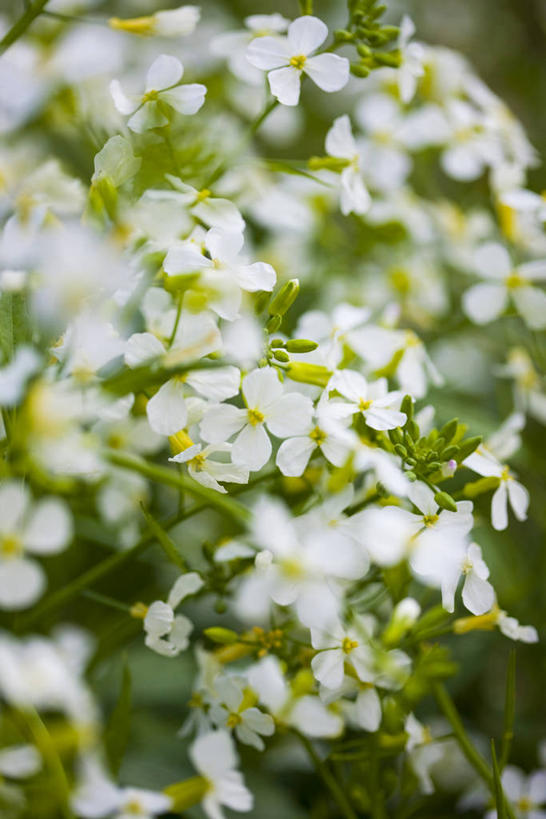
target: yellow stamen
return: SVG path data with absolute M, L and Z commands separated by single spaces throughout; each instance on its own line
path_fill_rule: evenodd
M 293 56 L 290 60 L 290 65 L 300 71 L 304 68 L 306 61 L 306 55 L 299 55 L 297 56 Z

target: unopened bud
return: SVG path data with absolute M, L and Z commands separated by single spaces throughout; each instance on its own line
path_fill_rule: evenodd
M 457 455 L 457 460 L 460 462 L 467 458 L 471 454 L 476 450 L 482 441 L 482 436 L 475 436 L 462 441 L 459 445 L 459 451 Z
M 455 502 L 451 496 L 445 491 L 441 491 L 434 494 L 434 499 L 440 508 L 453 512 L 457 512 L 457 507 Z
M 271 340 L 269 344 L 271 348 L 284 348 L 285 346 L 285 341 L 280 338 L 276 338 Z
M 279 315 L 272 315 L 269 319 L 266 324 L 266 329 L 268 333 L 272 333 L 278 331 L 282 323 L 282 317 Z
M 275 349 L 273 352 L 273 356 L 277 361 L 285 363 L 290 361 L 289 355 L 283 350 L 279 349 Z
M 354 63 L 350 65 L 350 70 L 351 74 L 360 78 L 364 78 L 368 76 L 370 72 L 369 68 L 362 64 L 354 64 Z
M 286 342 L 286 350 L 291 353 L 306 353 L 314 351 L 318 347 L 318 343 L 314 341 L 306 339 L 294 339 Z
M 292 305 L 297 298 L 300 288 L 298 279 L 291 279 L 286 282 L 272 298 L 268 307 L 268 311 L 271 316 L 283 316 Z
M 179 813 L 201 802 L 209 789 L 210 784 L 204 777 L 196 776 L 184 781 L 170 785 L 164 789 L 165 795 L 171 798 L 172 802 L 171 809 Z
M 296 382 L 312 384 L 317 386 L 326 387 L 332 375 L 331 371 L 322 365 L 309 364 L 305 362 L 297 362 L 291 361 L 288 367 L 285 371 L 288 376 Z
M 446 442 L 449 443 L 455 435 L 457 431 L 458 423 L 458 419 L 454 418 L 448 422 L 441 428 L 439 432 L 440 436 L 444 438 Z
M 225 645 L 230 645 L 237 642 L 239 639 L 239 635 L 234 630 L 221 627 L 211 627 L 204 629 L 204 635 L 210 639 L 211 641 Z

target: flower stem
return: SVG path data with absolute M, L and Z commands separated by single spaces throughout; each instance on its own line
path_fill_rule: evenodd
M 24 34 L 32 23 L 41 13 L 49 0 L 34 0 L 26 9 L 23 14 L 15 24 L 8 31 L 0 41 L 0 56 Z
M 153 481 L 171 486 L 177 489 L 182 489 L 202 500 L 206 501 L 208 505 L 216 508 L 240 524 L 246 524 L 251 516 L 247 508 L 237 501 L 205 487 L 190 478 L 178 474 L 171 469 L 151 464 L 135 456 L 113 451 L 107 451 L 106 456 L 110 463 L 125 469 L 136 472 Z
M 303 734 L 296 730 L 293 731 L 304 747 L 318 773 L 324 782 L 338 806 L 342 815 L 347 819 L 357 819 L 357 815 L 353 809 L 343 789 L 332 774 L 325 763 L 319 757 L 309 739 Z

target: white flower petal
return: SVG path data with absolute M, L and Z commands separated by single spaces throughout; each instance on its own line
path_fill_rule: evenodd
M 206 86 L 199 84 L 185 84 L 173 89 L 166 91 L 161 94 L 161 99 L 165 101 L 178 112 L 185 115 L 191 115 L 197 113 L 204 103 L 207 90 Z
M 187 420 L 187 410 L 184 395 L 183 385 L 178 379 L 171 379 L 161 386 L 157 393 L 147 402 L 146 409 L 148 420 L 153 431 L 161 435 L 172 435 L 184 428 Z
M 178 578 L 171 590 L 167 599 L 167 603 L 172 609 L 176 608 L 183 599 L 190 595 L 194 594 L 201 589 L 204 583 L 200 575 L 196 572 L 189 572 Z
M 242 428 L 246 422 L 248 413 L 244 410 L 228 404 L 219 404 L 218 406 L 209 408 L 200 424 L 200 432 L 205 441 L 209 441 L 213 443 L 221 443 L 225 442 Z
M 349 77 L 349 61 L 345 58 L 335 54 L 326 53 L 309 58 L 306 62 L 303 70 L 313 81 L 320 89 L 328 93 L 335 92 L 341 89 L 347 84 Z
M 257 262 L 252 264 L 240 266 L 236 272 L 236 280 L 239 286 L 244 290 L 248 292 L 255 292 L 260 290 L 271 291 L 275 285 L 276 281 L 276 273 L 273 267 L 269 264 L 261 262 Z
M 268 75 L 268 80 L 271 92 L 278 100 L 282 104 L 288 106 L 296 106 L 299 101 L 301 82 L 300 71 L 291 66 L 288 66 L 271 71 Z
M 41 595 L 46 585 L 45 574 L 37 562 L 21 558 L 16 558 L 0 562 L 0 609 L 13 611 L 26 608 L 33 604 Z
M 507 500 L 507 489 L 506 482 L 502 481 L 492 497 L 491 514 L 493 528 L 499 531 L 506 529 L 508 525 Z
M 472 321 L 478 324 L 485 324 L 499 317 L 505 310 L 507 303 L 507 290 L 503 285 L 489 284 L 484 283 L 473 286 L 463 294 L 462 303 L 464 311 Z
M 330 156 L 342 158 L 351 159 L 357 154 L 356 144 L 353 136 L 349 116 L 345 114 L 336 118 L 333 123 L 327 134 L 325 144 L 326 151 Z
M 160 55 L 154 61 L 147 72 L 145 89 L 147 93 L 152 90 L 161 90 L 177 84 L 181 79 L 183 75 L 183 67 L 180 61 L 176 57 L 168 55 Z
M 129 367 L 133 368 L 152 360 L 160 356 L 165 352 L 165 348 L 159 339 L 151 333 L 145 332 L 143 333 L 135 333 L 127 341 L 125 352 L 125 362 Z
M 527 517 L 527 511 L 530 500 L 529 494 L 526 488 L 518 482 L 512 479 L 507 482 L 507 489 L 510 505 L 516 517 L 520 521 L 524 521 Z
M 63 550 L 67 546 L 73 535 L 73 525 L 70 511 L 62 500 L 58 498 L 46 498 L 36 504 L 24 531 L 24 545 L 28 551 L 38 554 L 53 554 Z
M 313 405 L 311 399 L 296 392 L 283 395 L 270 407 L 266 417 L 266 424 L 271 433 L 277 437 L 284 438 L 302 435 L 309 429 L 313 413 Z
M 508 252 L 504 246 L 496 242 L 488 242 L 478 247 L 473 258 L 474 267 L 477 273 L 485 278 L 503 279 L 510 274 L 512 267 L 511 259 Z
M 317 445 L 307 436 L 303 437 L 296 437 L 283 441 L 278 451 L 276 458 L 276 463 L 283 475 L 291 477 L 298 477 L 302 475 L 308 463 L 310 456 Z
M 262 468 L 268 460 L 271 454 L 272 449 L 272 445 L 263 425 L 251 426 L 250 424 L 245 426 L 236 439 L 233 445 L 232 454 L 232 459 L 234 463 L 246 466 L 252 471 L 256 471 Z
M 467 609 L 475 615 L 480 615 L 489 611 L 492 607 L 495 601 L 495 593 L 492 585 L 486 580 L 479 577 L 472 569 L 466 576 L 462 592 L 462 596 L 463 602 Z
M 275 369 L 269 368 L 259 368 L 252 371 L 243 378 L 242 385 L 242 390 L 247 406 L 251 409 L 258 409 L 262 410 L 274 403 L 283 395 L 283 388 Z
M 249 45 L 246 53 L 248 61 L 257 68 L 268 71 L 282 67 L 287 65 L 290 59 L 290 54 L 286 39 L 279 37 L 267 36 L 254 39 Z
M 311 15 L 305 15 L 294 20 L 288 27 L 288 42 L 291 55 L 296 56 L 307 55 L 313 52 L 322 45 L 328 35 L 328 29 L 325 23 L 318 18 Z
M 535 330 L 541 330 L 546 328 L 546 293 L 538 288 L 530 286 L 522 286 L 515 288 L 512 292 L 512 297 L 519 312 L 529 327 Z

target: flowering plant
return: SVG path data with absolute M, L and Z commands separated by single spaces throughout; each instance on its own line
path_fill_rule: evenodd
M 252 14 L 238 29 L 192 5 L 108 18 L 89 0 L 29 0 L 18 19 L 2 22 L 0 77 L 10 77 L 11 93 L 0 92 L 0 221 L 0 804 L 5 817 L 224 816 L 224 808 L 266 817 L 268 799 L 280 799 L 276 815 L 341 817 L 438 816 L 456 800 L 459 812 L 511 818 L 546 816 L 546 769 L 525 776 L 510 761 L 515 709 L 515 653 L 508 656 L 504 715 L 488 749 L 466 727 L 444 681 L 459 674 L 460 644 L 495 631 L 515 643 L 536 644 L 538 630 L 515 619 L 520 610 L 502 577 L 503 535 L 533 516 L 534 496 L 516 459 L 527 427 L 546 423 L 546 405 L 540 351 L 546 325 L 544 200 L 526 187 L 526 173 L 538 159 L 521 125 L 458 53 L 417 42 L 410 17 L 389 25 L 377 0 L 348 0 L 343 26 L 334 30 L 306 0 L 290 20 L 277 12 Z M 476 412 L 479 395 L 509 381 L 514 396 Z

